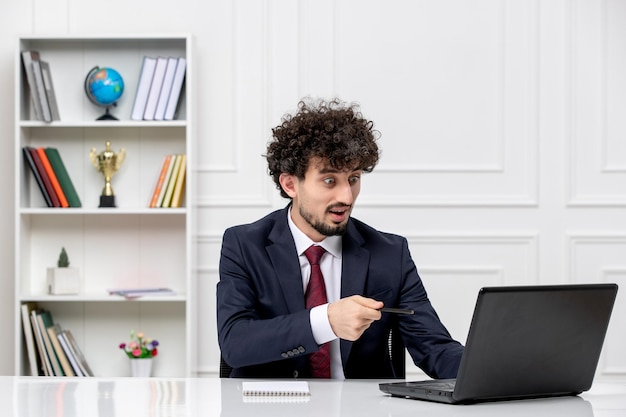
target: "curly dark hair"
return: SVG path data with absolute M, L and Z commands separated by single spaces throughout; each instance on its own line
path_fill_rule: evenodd
M 302 179 L 312 158 L 321 158 L 333 168 L 339 170 L 349 170 L 360 169 L 366 172 L 371 172 L 378 162 L 380 154 L 376 141 L 381 134 L 373 128 L 373 122 L 365 119 L 360 112 L 358 104 L 352 103 L 348 104 L 335 98 L 327 101 L 304 99 L 298 103 L 298 111 L 293 115 L 285 114 L 280 125 L 272 129 L 274 139 L 268 144 L 265 156 L 268 163 L 268 170 L 283 197 L 289 198 L 280 185 L 279 178 L 282 173 L 290 174 Z

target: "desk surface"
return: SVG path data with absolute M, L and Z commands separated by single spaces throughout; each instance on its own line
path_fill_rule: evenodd
M 0 377 L 0 397 L 4 406 L 2 416 L 27 417 L 128 417 L 172 417 L 219 416 L 228 417 L 251 416 L 255 417 L 276 416 L 383 416 L 436 416 L 497 417 L 513 415 L 538 417 L 550 416 L 585 417 L 626 416 L 626 381 L 595 383 L 591 390 L 578 397 L 569 397 L 488 403 L 461 406 L 438 404 L 387 396 L 378 390 L 378 381 L 361 380 L 355 381 L 309 381 L 311 394 L 306 400 L 263 401 L 251 402 L 245 400 L 241 392 L 242 379 L 194 378 L 183 379 L 149 378 L 56 378 Z

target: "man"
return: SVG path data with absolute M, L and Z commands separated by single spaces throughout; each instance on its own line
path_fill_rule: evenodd
M 217 287 L 217 314 L 218 338 L 223 358 L 233 369 L 231 376 L 285 378 L 295 377 L 368 378 L 389 378 L 404 377 L 404 370 L 393 365 L 389 342 L 405 344 L 416 365 L 433 378 L 451 378 L 456 376 L 463 348 L 461 344 L 452 339 L 431 305 L 411 257 L 406 238 L 378 231 L 350 216 L 359 193 L 362 174 L 373 170 L 379 159 L 378 132 L 373 129 L 373 123 L 363 118 L 357 105 L 334 100 L 300 101 L 296 115 L 285 115 L 280 125 L 273 129 L 273 140 L 268 144 L 266 156 L 270 173 L 282 196 L 291 200 L 287 207 L 272 213 L 254 223 L 230 228 L 224 232 L 220 264 L 220 280 Z M 382 306 L 414 310 L 412 315 L 381 312 Z M 320 246 L 321 260 L 309 260 L 309 246 Z M 308 289 L 309 281 L 319 289 Z

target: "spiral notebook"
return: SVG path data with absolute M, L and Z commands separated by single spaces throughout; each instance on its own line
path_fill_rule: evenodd
M 310 396 L 309 386 L 307 381 L 244 381 L 242 384 L 242 394 L 246 397 L 303 397 Z

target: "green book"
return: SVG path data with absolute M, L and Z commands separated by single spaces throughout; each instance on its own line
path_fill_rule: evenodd
M 53 369 L 54 376 L 66 376 L 62 368 L 49 336 L 47 329 L 53 326 L 54 322 L 51 313 L 47 310 L 41 310 L 36 316 L 40 329 L 45 348 Z
M 81 207 L 81 202 L 75 189 L 68 173 L 57 149 L 56 148 L 48 147 L 45 152 L 54 171 L 61 187 L 70 207 Z

